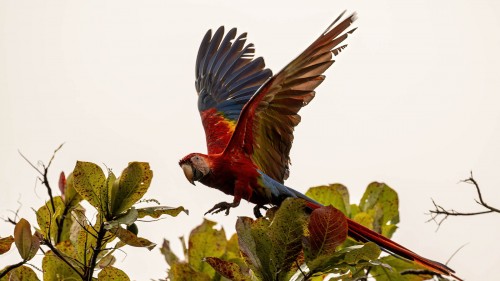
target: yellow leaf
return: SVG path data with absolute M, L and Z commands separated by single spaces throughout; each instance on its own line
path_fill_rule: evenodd
M 117 280 L 124 281 L 130 280 L 130 279 L 126 273 L 119 269 L 111 266 L 108 266 L 99 272 L 98 277 L 98 281 L 113 281 Z
M 75 190 L 86 200 L 93 206 L 99 210 L 103 210 L 100 203 L 107 203 L 105 202 L 100 202 L 100 198 L 101 191 L 104 187 L 106 180 L 104 173 L 101 168 L 97 165 L 93 163 L 87 162 L 78 161 L 73 172 L 73 182 Z
M 111 190 L 113 191 L 108 194 L 109 198 L 109 208 L 111 216 L 115 216 L 127 210 L 140 199 L 147 191 L 152 180 L 153 174 L 148 163 L 142 162 L 132 162 L 122 173 L 118 181 L 118 187 L 116 180 Z

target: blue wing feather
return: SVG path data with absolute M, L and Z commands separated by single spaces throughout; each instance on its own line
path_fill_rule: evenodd
M 236 28 L 231 29 L 224 37 L 224 27 L 219 27 L 212 37 L 212 32 L 208 31 L 204 37 L 200 46 L 196 63 L 196 80 L 195 85 L 199 95 L 198 102 L 198 108 L 200 113 L 212 108 L 216 108 L 216 114 L 221 114 L 227 119 L 233 121 L 237 121 L 244 105 L 264 82 L 272 76 L 272 72 L 265 68 L 264 60 L 260 57 L 253 60 L 254 51 L 253 44 L 247 44 L 245 47 L 246 38 L 246 34 L 244 33 L 234 39 L 237 32 Z M 205 131 L 210 130 L 210 128 L 205 128 Z

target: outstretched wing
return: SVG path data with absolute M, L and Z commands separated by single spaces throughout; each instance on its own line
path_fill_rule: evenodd
M 208 151 L 209 154 L 222 152 L 227 145 L 234 131 L 235 126 L 243 107 L 265 81 L 273 75 L 269 69 L 264 69 L 265 65 L 263 58 L 253 59 L 254 51 L 253 43 L 245 45 L 246 33 L 241 34 L 235 40 L 236 28 L 231 29 L 224 37 L 224 27 L 219 27 L 212 37 L 211 29 L 207 32 L 203 39 L 198 52 L 195 71 L 196 79 L 195 85 L 198 93 L 198 106 L 205 132 Z
M 251 156 L 255 164 L 266 174 L 281 183 L 288 177 L 288 168 L 290 161 L 289 154 L 293 139 L 293 131 L 300 121 L 299 110 L 313 99 L 315 94 L 314 90 L 324 79 L 323 72 L 333 64 L 332 56 L 336 55 L 347 46 L 339 44 L 356 29 L 345 31 L 356 19 L 355 13 L 338 23 L 345 11 L 329 26 L 326 31 L 303 52 L 276 75 L 266 82 L 244 107 L 234 133 L 226 150 L 229 154 L 234 149 L 242 149 Z

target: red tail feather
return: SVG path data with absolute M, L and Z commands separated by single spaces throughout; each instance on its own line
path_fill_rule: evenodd
M 442 263 L 427 259 L 417 254 L 401 245 L 378 233 L 348 218 L 348 236 L 360 242 L 372 242 L 378 245 L 381 249 L 390 254 L 396 255 L 415 262 L 420 265 L 430 270 L 439 274 L 451 276 L 458 280 L 463 280 L 454 275 L 455 271 Z M 306 202 L 307 207 L 313 210 L 322 206 L 312 202 Z

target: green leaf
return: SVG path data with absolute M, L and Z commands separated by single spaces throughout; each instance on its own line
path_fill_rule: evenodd
M 14 242 L 14 238 L 11 236 L 7 236 L 9 237 L 1 238 L 0 239 L 0 255 L 5 253 L 9 251 L 13 242 Z
M 343 261 L 348 264 L 355 264 L 361 261 L 367 261 L 374 260 L 378 258 L 382 250 L 373 242 L 368 242 L 361 246 L 362 247 L 357 246 L 353 246 L 349 249 L 344 249 L 348 251 L 346 251 Z
M 144 218 L 142 217 L 148 216 L 154 218 L 158 218 L 162 215 L 164 214 L 169 215 L 175 217 L 181 212 L 183 211 L 187 214 L 189 214 L 189 211 L 185 209 L 182 206 L 174 208 L 175 207 L 159 206 L 154 206 L 156 207 L 151 207 L 141 208 L 137 209 L 139 218 Z
M 105 228 L 108 230 L 121 225 L 119 224 L 124 224 L 128 226 L 133 224 L 138 218 L 138 211 L 133 207 L 129 209 L 128 208 L 127 212 L 121 215 L 114 219 L 115 220 L 105 222 Z
M 150 185 L 153 175 L 153 174 L 148 163 L 142 162 L 132 162 L 122 173 L 119 180 L 118 187 L 113 186 L 112 193 L 108 194 L 110 198 L 110 207 L 109 209 L 112 216 L 117 215 L 125 211 L 142 198 L 142 197 L 147 191 Z
M 118 237 L 122 242 L 123 242 L 128 245 L 136 247 L 145 247 L 149 250 L 151 251 L 156 245 L 156 244 L 144 238 L 139 237 L 132 233 L 132 232 L 125 229 L 121 227 L 116 227 L 112 229 L 109 231 Z
M 331 205 L 339 210 L 346 215 L 350 217 L 350 211 L 349 194 L 348 190 L 344 185 L 340 184 L 330 184 L 321 186 L 313 187 L 308 190 L 305 195 L 313 199 L 326 206 Z
M 98 277 L 98 281 L 113 281 L 117 280 L 124 281 L 130 280 L 130 279 L 126 273 L 119 269 L 111 266 L 108 266 L 99 272 Z
M 227 242 L 224 229 L 218 230 L 214 229 L 215 222 L 204 219 L 203 223 L 191 231 L 189 238 L 188 257 L 189 264 L 195 271 L 207 273 L 212 279 L 215 275 L 215 270 L 202 261 L 206 257 L 222 257 L 225 252 Z
M 40 244 L 39 238 L 36 236 L 31 234 L 31 227 L 28 221 L 23 218 L 16 224 L 14 231 L 14 237 L 16 246 L 20 255 L 22 259 L 26 261 L 32 259 L 35 255 L 39 248 Z
M 308 260 L 312 260 L 319 256 L 330 255 L 334 253 L 337 247 L 345 241 L 347 237 L 347 220 L 344 214 L 339 210 L 331 206 L 317 208 L 311 213 L 308 225 L 309 235 L 306 245 L 306 257 Z
M 214 257 L 208 257 L 203 260 L 206 262 L 213 268 L 221 275 L 233 281 L 250 281 L 251 279 L 248 273 L 243 272 L 239 265 L 235 263 L 227 261 Z
M 396 224 L 399 223 L 399 215 L 398 206 L 399 202 L 397 193 L 391 188 L 384 183 L 373 182 L 369 184 L 360 202 L 359 206 L 361 211 L 368 213 L 373 216 L 374 220 L 373 229 L 385 236 L 390 238 L 396 229 Z
M 426 274 L 400 274 L 411 270 L 417 272 L 419 271 L 424 273 L 425 268 L 406 260 L 392 256 L 387 256 L 380 259 L 379 261 L 386 266 L 376 266 L 372 267 L 371 272 L 377 281 L 419 281 L 428 280 L 432 279 L 432 275 Z M 389 267 L 391 268 L 387 268 L 387 264 Z M 447 280 L 446 278 L 441 280 Z
M 302 240 L 306 218 L 304 210 L 305 208 L 305 201 L 301 199 L 295 199 L 289 198 L 284 201 L 276 213 L 272 223 L 269 228 L 269 236 L 273 245 L 271 252 L 270 259 L 272 274 L 278 276 L 278 280 L 284 280 L 289 274 L 292 266 L 302 250 Z
M 167 264 L 171 266 L 174 264 L 179 262 L 179 259 L 172 250 L 171 250 L 169 241 L 165 239 L 164 238 L 162 246 L 160 249 L 161 252 L 164 257 Z
M 36 211 L 37 221 L 40 231 L 46 239 L 50 239 L 55 245 L 61 241 L 68 240 L 70 235 L 72 225 L 74 221 L 70 210 L 77 208 L 78 204 L 74 206 L 70 205 L 65 205 L 61 196 L 57 196 L 53 198 L 55 212 L 52 211 L 51 201 L 48 201 Z M 67 185 L 66 191 L 71 189 L 70 185 Z M 69 184 L 72 181 L 68 181 Z
M 0 278 L 0 281 L 39 281 L 39 280 L 36 274 L 33 270 L 32 268 L 23 265 L 7 273 L 4 277 Z
M 102 211 L 106 209 L 101 207 L 106 203 L 101 204 L 100 200 L 101 191 L 104 187 L 106 182 L 106 178 L 101 168 L 97 165 L 93 163 L 87 162 L 77 161 L 76 165 L 73 172 L 73 177 L 74 187 L 77 192 L 81 196 L 86 200 L 93 206 Z
M 374 220 L 373 216 L 368 213 L 364 212 L 358 212 L 353 218 L 354 221 L 368 228 L 373 230 L 374 228 Z
M 255 231 L 253 230 L 263 226 L 263 222 L 267 222 L 267 226 L 265 228 L 267 229 L 269 223 L 264 218 L 260 218 L 255 221 L 247 217 L 238 217 L 236 225 L 236 230 L 238 237 L 239 247 L 246 262 L 252 270 L 259 280 L 265 280 L 268 276 L 267 280 L 271 280 L 269 269 L 269 254 L 271 247 L 269 239 L 266 230 L 261 231 L 262 235 L 257 236 L 261 238 L 258 245 L 254 237 Z M 261 262 L 260 256 L 265 257 Z
M 108 203 L 105 203 L 103 208 L 105 209 L 105 217 L 109 220 L 113 219 L 114 215 L 112 212 L 111 207 L 112 207 L 111 194 L 118 191 L 119 187 L 119 182 L 114 174 L 111 170 L 112 169 L 108 169 L 108 177 L 107 177 L 105 186 L 101 192 L 101 196 L 103 201 Z
M 44 281 L 67 280 L 81 280 L 80 275 L 76 272 L 69 266 L 52 252 L 53 251 L 48 251 L 45 255 L 42 261 L 42 265 L 43 275 Z M 76 256 L 76 251 L 73 245 L 68 241 L 64 241 L 55 246 L 65 257 L 67 261 L 71 262 L 78 269 L 77 263 L 73 263 Z
M 375 244 L 371 242 L 366 243 L 366 244 L 347 247 L 329 256 L 320 256 L 312 261 L 308 262 L 307 264 L 311 272 L 337 272 L 337 273 L 348 270 L 352 272 L 357 272 L 360 268 L 364 268 L 366 266 L 371 266 L 371 262 L 377 259 L 381 252 L 380 248 Z
M 226 260 L 231 261 L 236 261 L 240 263 L 243 262 L 238 244 L 238 237 L 236 233 L 231 236 L 231 237 L 227 242 L 226 249 L 226 253 L 224 257 Z

